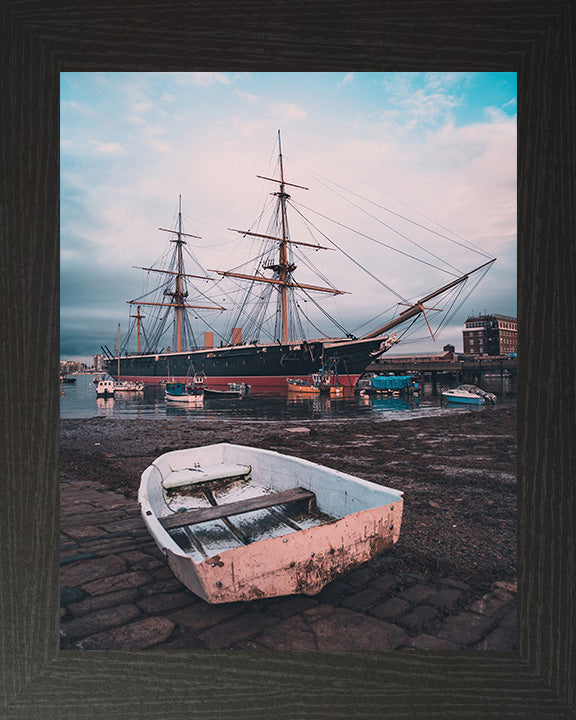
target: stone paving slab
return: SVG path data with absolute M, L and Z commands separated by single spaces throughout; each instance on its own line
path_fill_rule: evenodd
M 174 625 L 170 620 L 159 617 L 149 617 L 126 625 L 122 627 L 89 636 L 76 644 L 78 649 L 135 651 L 148 649 L 153 646 L 157 646 L 169 638 L 174 630 Z
M 439 573 L 430 577 L 413 569 L 413 555 L 395 549 L 329 584 L 315 596 L 300 595 L 218 605 L 207 604 L 184 587 L 173 574 L 142 522 L 137 503 L 92 481 L 75 480 L 64 483 L 61 498 L 61 645 L 63 649 L 134 650 L 224 650 L 385 651 L 516 650 L 516 582 L 506 579 L 477 592 L 470 583 Z M 85 512 L 90 522 L 79 522 Z

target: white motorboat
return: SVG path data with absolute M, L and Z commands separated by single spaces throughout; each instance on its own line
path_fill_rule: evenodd
M 451 402 L 481 405 L 488 404 L 492 404 L 496 402 L 496 396 L 492 393 L 487 392 L 480 388 L 474 385 L 460 385 L 454 389 L 444 390 L 441 393 L 442 397 Z

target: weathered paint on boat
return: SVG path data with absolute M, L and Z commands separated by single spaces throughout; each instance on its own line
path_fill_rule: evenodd
M 159 457 L 143 474 L 139 494 L 142 516 L 153 538 L 165 555 L 174 574 L 193 592 L 211 604 L 301 593 L 315 594 L 336 577 L 377 556 L 398 540 L 403 506 L 402 493 L 304 460 L 270 451 L 223 443 L 206 447 L 172 452 Z M 204 558 L 192 558 L 193 552 L 184 551 L 161 523 L 167 516 L 173 516 L 165 501 L 166 487 L 171 484 L 170 475 L 177 478 L 187 471 L 198 472 L 204 467 L 217 467 L 218 463 L 249 466 L 251 489 L 260 488 L 260 495 L 298 487 L 313 491 L 322 520 L 298 529 L 287 526 L 274 536 L 211 553 Z M 260 510 L 243 515 L 244 529 L 259 525 L 267 510 Z

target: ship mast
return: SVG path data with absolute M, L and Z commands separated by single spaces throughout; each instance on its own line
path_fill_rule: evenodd
M 177 245 L 178 255 L 178 273 L 176 277 L 176 290 L 173 296 L 177 304 L 176 311 L 177 337 L 177 352 L 181 352 L 181 318 L 182 306 L 184 298 L 181 288 L 182 258 L 182 246 L 185 242 L 182 238 L 182 225 L 181 202 L 181 195 L 179 195 L 178 231 Z
M 280 200 L 282 223 L 282 237 L 279 248 L 280 261 L 278 267 L 280 275 L 281 287 L 280 285 L 282 314 L 282 340 L 284 344 L 288 344 L 289 338 L 287 298 L 287 291 L 286 280 L 290 273 L 296 267 L 288 264 L 287 257 L 286 212 L 286 202 L 287 196 L 285 189 L 280 131 L 278 131 L 279 154 L 280 176 L 280 190 L 277 194 Z
M 272 278 L 256 275 L 241 274 L 229 271 L 209 270 L 223 276 L 274 284 L 279 287 L 280 297 L 282 344 L 290 343 L 291 337 L 288 313 L 288 288 L 295 288 L 306 289 L 333 294 L 348 294 L 344 291 L 329 288 L 297 283 L 292 279 L 292 274 L 296 267 L 288 258 L 288 245 L 301 245 L 311 247 L 317 250 L 332 250 L 319 245 L 289 239 L 288 232 L 286 201 L 291 197 L 286 191 L 286 186 L 307 190 L 308 188 L 284 181 L 284 175 L 280 131 L 278 129 L 279 159 L 280 179 L 257 176 L 261 179 L 279 183 L 279 191 L 273 194 L 279 199 L 281 220 L 281 237 L 259 233 L 232 229 L 234 231 L 245 235 L 258 237 L 277 241 L 279 253 L 278 262 L 263 267 L 276 273 L 276 277 Z
M 185 277 L 189 277 L 210 280 L 208 277 L 184 273 L 182 246 L 187 244 L 183 236 L 200 239 L 200 236 L 183 233 L 182 228 L 181 195 L 179 196 L 178 229 L 173 230 L 158 228 L 163 231 L 175 234 L 177 238 L 172 240 L 177 246 L 177 271 L 163 270 L 157 268 L 133 266 L 144 270 L 166 274 L 175 275 L 175 291 L 164 290 L 164 295 L 170 297 L 173 301 L 168 303 L 158 302 L 147 302 L 139 300 L 132 300 L 127 302 L 138 306 L 138 331 L 138 353 L 140 353 L 140 317 L 140 305 L 174 307 L 176 314 L 176 352 L 181 352 L 182 318 L 182 313 L 185 308 L 225 310 L 219 306 L 192 305 L 184 303 L 188 295 L 181 280 Z
M 141 315 L 140 310 L 140 305 L 137 305 L 137 314 L 129 316 L 137 320 L 137 353 L 140 354 L 141 350 L 141 320 L 145 318 L 145 316 Z

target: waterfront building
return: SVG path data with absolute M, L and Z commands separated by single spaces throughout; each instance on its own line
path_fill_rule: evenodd
M 474 355 L 506 355 L 517 352 L 517 318 L 496 314 L 485 315 L 471 316 L 466 320 L 463 332 L 463 353 Z
M 65 375 L 73 373 L 83 372 L 87 370 L 87 366 L 85 363 L 77 361 L 60 361 L 60 375 Z

